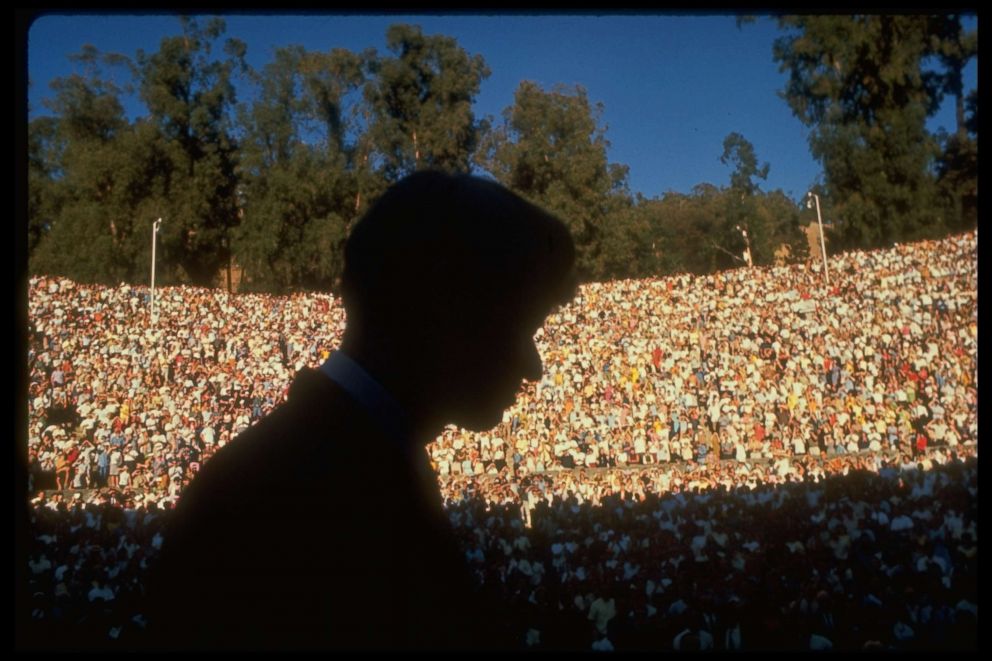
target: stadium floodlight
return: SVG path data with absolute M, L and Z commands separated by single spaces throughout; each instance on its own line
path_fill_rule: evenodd
M 157 234 L 163 219 L 160 217 L 153 223 L 152 234 L 152 249 L 151 272 L 150 300 L 151 304 L 151 320 L 153 324 L 157 321 L 155 306 L 155 282 L 156 260 L 156 244 Z
M 829 276 L 824 236 L 819 198 L 817 194 L 810 191 L 807 194 L 807 208 L 812 209 L 815 201 L 815 206 L 817 213 L 818 222 L 821 245 L 821 251 L 824 267 L 825 282 L 829 285 Z

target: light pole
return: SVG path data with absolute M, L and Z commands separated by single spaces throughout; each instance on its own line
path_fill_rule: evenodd
M 749 268 L 753 266 L 750 248 L 749 238 L 746 229 L 744 229 L 739 225 L 735 225 L 736 229 L 741 232 L 744 239 L 746 243 L 746 249 L 744 254 L 745 260 Z
M 807 208 L 812 209 L 815 201 L 815 206 L 817 213 L 818 222 L 821 245 L 821 251 L 824 267 L 825 282 L 829 285 L 829 275 L 825 248 L 825 244 L 820 205 L 818 195 L 810 191 L 807 195 Z
M 156 260 L 156 244 L 157 234 L 163 218 L 159 218 L 153 223 L 152 242 L 151 280 L 151 320 L 153 324 L 156 322 L 155 299 L 155 282 Z

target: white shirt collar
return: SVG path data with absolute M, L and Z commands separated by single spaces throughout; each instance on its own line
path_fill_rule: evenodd
M 363 367 L 342 351 L 338 350 L 331 354 L 319 370 L 352 396 L 371 416 L 379 424 L 383 431 L 406 451 L 412 442 L 409 420 L 405 411 L 383 386 L 370 376 Z

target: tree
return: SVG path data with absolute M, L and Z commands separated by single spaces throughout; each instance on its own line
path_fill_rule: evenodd
M 30 268 L 34 272 L 62 275 L 84 282 L 116 283 L 134 273 L 134 256 L 131 245 L 133 211 L 118 195 L 125 178 L 120 143 L 130 129 L 120 101 L 121 88 L 111 80 L 106 68 L 122 64 L 121 56 L 101 53 L 91 45 L 69 58 L 79 65 L 83 72 L 53 81 L 54 99 L 45 104 L 56 116 L 36 118 L 29 128 L 29 223 Z
M 56 224 L 62 204 L 59 180 L 62 176 L 61 166 L 64 147 L 59 135 L 57 118 L 49 117 L 39 117 L 28 124 L 28 254 L 33 255 L 38 245 Z
M 472 112 L 472 103 L 480 88 L 481 81 L 491 74 L 481 55 L 469 56 L 453 38 L 441 35 L 425 36 L 418 26 L 393 25 L 386 32 L 387 46 L 394 57 L 378 58 L 369 63 L 369 78 L 364 90 L 371 112 L 370 139 L 386 179 L 391 182 L 417 169 L 432 168 L 452 172 L 468 172 L 481 129 Z
M 925 129 L 926 117 L 937 110 L 938 77 L 924 71 L 921 64 L 930 47 L 927 16 L 900 15 L 894 16 L 788 16 L 780 18 L 780 27 L 790 33 L 774 42 L 774 58 L 790 78 L 783 95 L 797 117 L 811 129 L 810 141 L 812 154 L 823 164 L 827 187 L 834 200 L 846 240 L 852 245 L 873 246 L 933 234 L 943 227 L 937 205 L 933 165 L 938 146 Z
M 728 242 L 734 239 L 725 232 L 724 210 L 719 189 L 711 184 L 698 184 L 689 195 L 671 191 L 666 193 L 659 199 L 646 200 L 637 206 L 647 219 L 650 229 L 651 250 L 655 260 L 655 271 L 653 275 L 661 276 L 679 273 L 702 275 L 721 269 L 743 265 L 744 261 L 738 252 L 734 252 L 727 248 Z
M 637 240 L 647 229 L 631 211 L 632 203 L 626 182 L 627 166 L 607 163 L 605 128 L 598 127 L 603 105 L 591 107 L 584 89 L 578 86 L 573 90 L 560 86 L 547 93 L 533 82 L 525 81 L 517 89 L 513 106 L 504 110 L 502 125 L 493 127 L 488 133 L 478 158 L 479 165 L 504 185 L 561 217 L 570 227 L 577 246 L 577 267 L 583 279 L 630 276 L 640 270 L 638 264 L 650 256 L 645 242 Z
M 754 195 L 758 190 L 758 185 L 752 180 L 756 178 L 766 180 L 771 166 L 767 163 L 760 167 L 752 144 L 739 133 L 733 132 L 726 137 L 723 143 L 723 153 L 720 159 L 725 165 L 733 164 L 735 169 L 731 175 L 731 188 L 746 196 Z
M 231 229 L 238 221 L 237 188 L 237 147 L 232 135 L 230 112 L 236 100 L 232 79 L 235 73 L 246 70 L 244 43 L 234 39 L 225 41 L 225 60 L 212 57 L 213 44 L 225 31 L 224 21 L 218 18 L 210 19 L 202 28 L 194 18 L 181 17 L 182 35 L 162 39 L 158 51 L 149 55 L 139 49 L 137 59 L 140 75 L 140 94 L 149 111 L 148 121 L 158 134 L 147 134 L 166 155 L 163 170 L 158 173 L 162 194 L 157 200 L 158 214 L 166 219 L 161 234 L 163 280 L 174 278 L 203 286 L 212 285 L 220 268 L 229 265 Z
M 348 95 L 356 93 L 363 83 L 363 57 L 342 49 L 317 54 L 296 46 L 276 50 L 275 60 L 264 68 L 259 95 L 250 108 L 242 108 L 241 119 L 244 131 L 242 171 L 243 219 L 234 234 L 234 250 L 239 264 L 243 267 L 247 287 L 272 291 L 303 288 L 332 287 L 343 266 L 343 243 L 348 227 L 359 211 L 360 182 L 353 163 L 361 157 L 349 140 L 350 122 L 346 107 Z
M 942 134 L 938 136 L 941 147 L 937 170 L 939 191 L 948 208 L 950 225 L 955 228 L 974 226 L 977 222 L 977 121 L 969 121 L 969 113 L 973 118 L 977 110 L 977 89 L 965 94 L 963 70 L 978 53 L 977 31 L 964 29 L 961 14 L 931 16 L 930 52 L 937 57 L 943 68 L 939 90 L 940 97 L 951 95 L 955 101 L 956 130 L 950 135 Z
M 800 222 L 800 209 L 781 189 L 766 193 L 753 197 L 754 206 L 751 218 L 749 237 L 753 260 L 756 265 L 771 265 L 776 263 L 776 253 L 785 246 L 790 261 L 802 261 L 808 254 L 808 243 Z
M 729 191 L 724 196 L 725 211 L 722 215 L 724 221 L 720 231 L 720 236 L 734 236 L 733 246 L 736 252 L 741 252 L 746 262 L 752 264 L 758 261 L 755 254 L 756 238 L 764 233 L 759 221 L 753 197 L 758 190 L 758 184 L 752 180 L 755 178 L 766 179 L 770 166 L 766 163 L 760 167 L 753 145 L 742 134 L 734 132 L 728 135 L 723 142 L 723 153 L 720 159 L 725 165 L 734 164 L 734 170 L 731 174 Z
M 930 39 L 929 52 L 938 58 L 944 69 L 940 78 L 939 98 L 947 94 L 955 97 L 956 135 L 963 140 L 969 136 L 965 109 L 967 98 L 964 87 L 964 70 L 970 61 L 978 55 L 978 41 L 977 30 L 964 30 L 961 14 L 949 14 L 930 17 L 929 34 Z

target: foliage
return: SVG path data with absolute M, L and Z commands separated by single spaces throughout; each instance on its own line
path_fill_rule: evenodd
M 569 226 L 577 245 L 577 265 L 581 278 L 594 279 L 630 274 L 637 271 L 635 263 L 644 243 L 636 240 L 636 215 L 630 212 L 632 202 L 626 182 L 627 167 L 607 163 L 605 129 L 599 126 L 602 106 L 591 107 L 584 88 L 569 89 L 561 85 L 548 92 L 533 82 L 523 81 L 515 92 L 515 103 L 504 111 L 502 124 L 492 128 L 487 135 L 479 159 L 480 165 L 504 185 L 561 217 Z
M 453 38 L 441 35 L 425 36 L 418 26 L 393 25 L 386 32 L 387 46 L 394 56 L 371 61 L 371 76 L 365 86 L 365 95 L 371 113 L 370 138 L 387 179 L 392 182 L 417 169 L 438 169 L 451 172 L 468 172 L 480 129 L 472 110 L 472 103 L 480 88 L 481 82 L 491 74 L 481 55 L 469 56 Z
M 159 216 L 158 281 L 213 285 L 237 266 L 241 288 L 274 292 L 335 288 L 343 266 L 343 244 L 351 226 L 393 181 L 424 167 L 464 173 L 479 169 L 566 221 L 577 243 L 577 266 L 582 280 L 655 276 L 681 272 L 700 274 L 744 266 L 746 249 L 756 265 L 773 264 L 786 250 L 793 261 L 808 257 L 801 224 L 812 216 L 781 192 L 761 190 L 770 170 L 741 132 L 727 135 L 719 159 L 730 168 L 728 185 L 699 184 L 688 194 L 671 192 L 652 200 L 630 195 L 626 165 L 609 162 L 602 104 L 591 103 L 584 88 L 521 83 L 501 120 L 475 118 L 472 105 L 490 71 L 481 56 L 469 54 L 450 36 L 424 34 L 418 26 L 394 25 L 386 32 L 387 52 L 281 47 L 259 72 L 247 66 L 245 43 L 224 37 L 224 21 L 181 18 L 179 34 L 162 39 L 157 51 L 128 57 L 85 47 L 73 58 L 78 72 L 53 82 L 47 115 L 34 118 L 28 128 L 28 246 L 31 272 L 68 276 L 84 283 L 146 282 L 151 265 L 151 226 Z M 963 70 L 977 55 L 977 33 L 964 29 L 960 14 L 882 16 L 782 16 L 773 57 L 790 78 L 781 96 L 810 131 L 810 153 L 823 164 L 823 181 L 815 186 L 832 241 L 831 250 L 881 245 L 973 226 L 977 221 L 977 90 L 965 90 Z M 924 124 L 944 99 L 954 97 L 955 130 L 931 135 Z M 146 108 L 144 116 L 126 117 L 122 98 L 135 93 Z M 245 100 L 235 97 L 236 77 L 244 76 Z
M 357 55 L 343 49 L 314 54 L 296 46 L 276 50 L 275 59 L 262 72 L 260 93 L 250 108 L 241 108 L 241 123 L 244 133 L 241 174 L 242 222 L 234 233 L 233 250 L 244 275 L 245 288 L 274 291 L 332 287 L 343 267 L 342 246 L 348 227 L 358 214 L 362 182 L 361 169 L 353 166 L 361 156 L 359 147 L 349 141 L 353 118 L 347 108 L 348 97 L 355 94 L 365 81 L 363 70 L 368 55 Z
M 940 146 L 937 169 L 939 195 L 949 211 L 948 224 L 953 229 L 961 229 L 977 225 L 977 192 L 978 170 L 977 125 L 977 89 L 966 94 L 962 75 L 966 66 L 978 53 L 977 31 L 965 31 L 960 15 L 950 14 L 931 17 L 930 50 L 943 66 L 940 94 L 954 96 L 956 129 L 952 135 L 937 135 Z
M 121 189 L 128 186 L 126 165 L 117 144 L 129 130 L 119 98 L 121 89 L 110 79 L 104 67 L 116 62 L 115 58 L 103 56 L 91 47 L 86 47 L 72 58 L 84 71 L 52 82 L 54 97 L 47 105 L 57 116 L 34 119 L 29 128 L 29 248 L 33 250 L 31 265 L 32 271 L 62 275 L 84 281 L 115 283 L 132 275 L 134 268 L 131 209 Z
M 724 150 L 720 160 L 725 164 L 733 164 L 735 169 L 731 176 L 730 186 L 745 196 L 753 195 L 759 189 L 753 178 L 766 179 L 771 165 L 767 163 L 760 167 L 752 144 L 739 133 L 733 132 L 726 137 L 723 144 Z
M 935 235 L 960 222 L 941 200 L 936 173 L 940 149 L 936 139 L 926 131 L 925 121 L 936 111 L 945 92 L 961 95 L 960 70 L 974 52 L 953 26 L 955 22 L 921 15 L 835 16 L 784 16 L 779 25 L 789 33 L 775 41 L 774 56 L 790 79 L 782 95 L 799 119 L 810 128 L 811 153 L 823 164 L 827 187 L 840 221 L 844 244 L 862 247 L 880 246 L 896 241 Z M 945 148 L 943 163 L 958 173 L 963 161 L 954 156 L 963 152 L 960 143 Z M 929 70 L 924 64 L 935 55 L 945 64 L 944 72 Z M 945 175 L 946 187 L 959 191 L 962 183 Z
M 238 184 L 236 173 L 238 150 L 232 135 L 230 112 L 236 102 L 232 76 L 245 69 L 245 45 L 231 38 L 224 45 L 225 59 L 216 59 L 212 53 L 215 43 L 225 31 L 222 19 L 211 19 L 201 28 L 194 18 L 182 17 L 182 35 L 164 38 L 157 52 L 150 54 L 138 50 L 137 63 L 140 74 L 140 95 L 150 112 L 147 121 L 154 129 L 144 133 L 164 157 L 156 176 L 161 194 L 152 204 L 164 220 L 161 232 L 163 264 L 178 267 L 164 272 L 166 282 L 173 278 L 202 286 L 212 284 L 219 270 L 228 265 L 230 256 L 230 231 L 238 222 L 236 191 Z
M 649 228 L 649 238 L 654 261 L 652 272 L 658 275 L 677 273 L 706 274 L 719 270 L 744 267 L 746 263 L 744 252 L 749 246 L 754 266 L 776 264 L 776 253 L 785 245 L 791 261 L 804 260 L 808 254 L 806 239 L 801 229 L 799 211 L 795 203 L 780 191 L 765 193 L 759 192 L 742 200 L 739 190 L 733 187 L 719 188 L 711 184 L 696 185 L 690 195 L 670 192 L 658 199 L 644 200 L 639 206 Z M 738 228 L 747 229 L 747 242 Z

